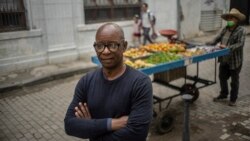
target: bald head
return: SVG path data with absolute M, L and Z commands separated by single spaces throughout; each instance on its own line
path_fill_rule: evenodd
M 125 51 L 127 47 L 127 41 L 124 40 L 124 33 L 121 27 L 116 24 L 112 23 L 107 23 L 98 28 L 96 35 L 96 40 L 94 44 L 98 58 L 102 64 L 103 68 L 104 68 L 110 71 L 111 70 L 117 69 L 122 67 L 123 65 L 123 54 Z M 96 48 L 98 44 L 101 49 L 96 49 Z
M 124 33 L 121 27 L 118 25 L 114 23 L 107 23 L 98 28 L 97 32 L 96 33 L 96 40 L 99 36 L 108 35 L 114 35 L 114 36 L 119 38 L 119 40 L 123 40 L 124 38 Z

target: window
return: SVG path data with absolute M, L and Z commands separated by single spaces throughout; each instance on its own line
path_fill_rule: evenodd
M 18 30 L 22 30 L 27 29 L 26 22 L 25 10 L 23 2 L 23 0 L 0 0 L 0 32 L 14 31 Z
M 211 10 L 209 11 L 201 11 L 201 15 L 200 28 L 202 31 L 212 31 L 220 29 L 222 25 L 222 21 L 221 16 L 223 13 L 223 11 L 221 10 Z
M 86 24 L 102 22 L 114 21 L 131 20 L 132 20 L 133 16 L 136 14 L 140 15 L 140 8 L 141 0 L 84 0 L 84 4 L 85 22 Z

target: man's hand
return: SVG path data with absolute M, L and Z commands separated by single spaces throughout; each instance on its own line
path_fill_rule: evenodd
M 218 46 L 222 49 L 226 48 L 226 45 L 221 44 Z
M 75 112 L 76 110 L 75 115 L 77 118 L 91 119 L 91 116 L 88 108 L 87 103 L 82 104 L 81 101 L 78 106 L 79 107 L 75 107 Z
M 128 116 L 122 116 L 122 117 L 114 119 L 114 117 L 112 120 L 111 127 L 113 131 L 116 130 L 126 127 L 128 119 Z

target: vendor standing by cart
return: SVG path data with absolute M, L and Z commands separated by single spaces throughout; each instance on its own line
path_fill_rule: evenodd
M 228 104 L 230 106 L 234 106 L 236 105 L 236 101 L 238 97 L 239 83 L 239 74 L 241 70 L 242 66 L 243 58 L 243 48 L 245 40 L 245 35 L 246 35 L 243 27 L 239 26 L 239 23 L 245 20 L 245 15 L 241 13 L 241 12 L 234 8 L 233 7 L 230 12 L 221 16 L 223 19 L 227 21 L 227 25 L 222 30 L 218 36 L 216 36 L 214 40 L 206 44 L 212 45 L 216 45 L 217 43 L 219 47 L 223 49 L 223 48 L 227 48 L 231 49 L 229 54 L 225 56 L 219 57 L 220 66 L 219 67 L 219 73 L 220 85 L 221 89 L 220 93 L 217 97 L 213 99 L 214 101 L 215 102 L 222 101 L 226 100 L 229 93 L 228 84 L 228 80 L 231 76 L 231 83 L 230 100 Z

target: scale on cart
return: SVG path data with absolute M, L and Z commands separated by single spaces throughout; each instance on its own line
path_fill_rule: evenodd
M 167 30 L 160 30 L 159 33 L 163 36 L 167 38 L 170 43 L 174 43 L 177 39 L 178 38 L 173 36 L 177 35 L 177 31 L 175 30 L 169 29 L 165 29 Z

